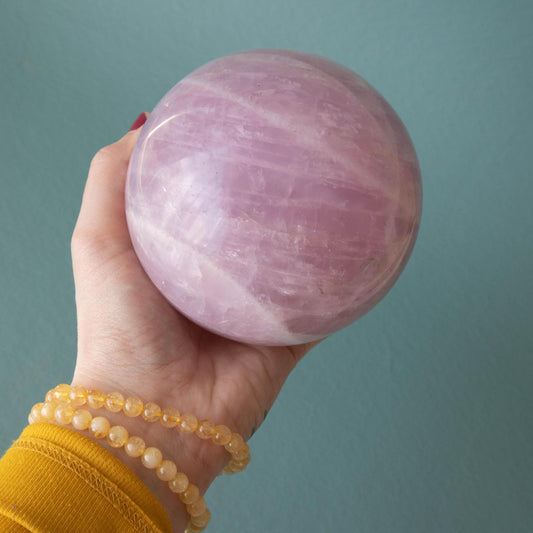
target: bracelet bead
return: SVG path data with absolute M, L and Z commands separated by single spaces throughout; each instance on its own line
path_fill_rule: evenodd
M 87 398 L 88 392 L 86 388 L 82 386 L 76 386 L 71 388 L 69 395 L 70 404 L 75 407 L 78 407 L 87 404 Z
M 129 437 L 124 447 L 127 454 L 131 457 L 138 457 L 142 456 L 146 448 L 145 442 L 142 438 L 137 436 L 132 436 L 134 437 Z
M 102 408 L 104 406 L 106 399 L 106 395 L 102 390 L 98 389 L 93 389 L 88 392 L 87 399 L 87 403 L 91 408 L 98 409 Z
M 52 402 L 45 402 L 41 410 L 41 414 L 43 421 L 49 421 L 54 419 L 54 413 L 56 408 L 58 404 L 54 401 L 50 401 Z
M 249 446 L 245 443 L 242 447 L 231 453 L 234 460 L 238 462 L 241 461 L 245 460 L 250 454 L 249 450 Z
M 44 405 L 44 403 L 39 403 L 35 405 L 34 405 L 31 411 L 28 419 L 30 424 L 42 421 L 42 417 L 41 412 Z
M 223 446 L 229 443 L 232 437 L 232 432 L 227 426 L 223 425 L 216 425 L 215 428 L 214 434 L 212 438 L 215 443 Z
M 181 416 L 181 420 L 179 426 L 182 432 L 187 433 L 193 433 L 197 430 L 198 426 L 198 422 L 196 416 L 192 414 L 188 413 Z
M 98 416 L 100 417 L 94 417 L 91 421 L 89 426 L 89 430 L 94 437 L 100 439 L 106 437 L 108 433 L 111 426 L 109 421 L 104 417 Z
M 185 490 L 179 494 L 179 497 L 182 502 L 186 504 L 190 504 L 197 500 L 200 496 L 199 490 L 197 486 L 193 484 L 189 484 Z
M 249 457 L 247 460 L 239 461 L 230 461 L 226 467 L 225 473 L 232 474 L 242 472 L 248 465 L 250 461 Z
M 80 430 L 84 430 L 88 428 L 93 418 L 90 412 L 84 409 L 78 409 L 74 414 L 72 418 L 72 424 L 76 429 Z
M 112 392 L 106 395 L 105 404 L 105 408 L 109 411 L 114 413 L 119 412 L 123 409 L 125 402 L 124 398 L 122 394 L 118 392 Z
M 205 528 L 209 523 L 211 518 L 211 514 L 209 510 L 209 509 L 206 508 L 204 512 L 201 514 L 197 516 L 192 517 L 191 520 L 191 524 L 197 527 L 201 528 Z
M 186 505 L 187 511 L 191 517 L 199 516 L 203 514 L 207 508 L 207 505 L 204 498 L 200 496 L 200 497 L 191 503 Z
M 226 444 L 224 446 L 227 451 L 233 455 L 233 454 L 245 444 L 243 439 L 241 435 L 236 433 L 233 433 L 229 442 Z
M 125 427 L 121 426 L 114 426 L 109 429 L 107 436 L 107 441 L 112 447 L 117 448 L 123 447 L 126 443 L 129 436 L 128 432 Z
M 63 424 L 70 424 L 72 420 L 75 410 L 72 406 L 73 405 L 61 403 L 56 408 L 54 412 L 54 418 L 58 423 Z
M 123 410 L 125 414 L 129 417 L 137 417 L 142 413 L 144 408 L 143 403 L 139 398 L 135 397 L 128 397 L 124 404 Z
M 176 409 L 171 407 L 163 409 L 162 414 L 160 421 L 161 425 L 167 428 L 171 428 L 175 427 L 179 424 L 181 420 L 179 411 Z
M 70 386 L 66 384 L 59 384 L 53 391 L 52 395 L 54 400 L 60 403 L 68 403 L 69 401 Z
M 209 439 L 213 437 L 215 433 L 215 425 L 212 421 L 208 420 L 203 420 L 199 422 L 196 433 L 200 438 L 205 439 Z
M 152 402 L 149 402 L 144 405 L 144 409 L 142 413 L 143 419 L 149 422 L 155 422 L 162 418 L 161 408 L 158 405 Z
M 161 451 L 157 448 L 153 447 L 147 447 L 141 457 L 142 464 L 147 468 L 152 469 L 156 469 L 161 465 L 162 461 L 162 455 Z
M 205 527 L 199 527 L 194 525 L 191 520 L 186 529 L 184 533 L 200 533 L 205 530 Z
M 167 481 L 168 482 L 174 479 L 178 472 L 176 464 L 172 461 L 168 460 L 163 460 L 157 468 L 156 473 L 159 478 L 163 481 Z
M 188 488 L 189 482 L 187 475 L 183 473 L 178 472 L 171 481 L 167 482 L 171 491 L 178 494 L 183 492 Z

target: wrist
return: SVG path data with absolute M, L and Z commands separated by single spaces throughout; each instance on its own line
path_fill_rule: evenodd
M 97 438 L 87 430 L 79 430 L 69 425 L 69 429 L 77 432 L 90 439 L 109 452 L 126 466 L 141 480 L 163 507 L 171 523 L 175 533 L 180 533 L 185 530 L 186 526 L 190 519 L 185 504 L 181 502 L 178 495 L 170 490 L 168 483 L 159 479 L 154 469 L 150 469 L 142 465 L 141 457 L 132 457 L 127 454 L 124 447 L 118 448 L 111 446 L 106 438 Z M 176 465 L 177 471 L 185 474 L 191 484 L 196 485 L 203 496 L 217 474 L 212 470 L 205 469 L 201 471 L 195 467 L 195 459 L 187 454 L 185 450 L 173 455 L 164 451 L 174 447 L 168 445 L 166 439 L 153 439 L 155 435 L 150 432 L 150 437 L 139 423 L 133 420 L 124 420 L 116 413 L 99 413 L 95 411 L 94 416 L 104 416 L 108 419 L 111 426 L 122 426 L 126 428 L 130 437 L 135 436 L 140 437 L 146 442 L 146 448 L 153 447 L 161 451 L 163 459 L 172 461 Z M 94 411 L 88 407 L 87 411 Z
M 178 471 L 184 473 L 192 484 L 196 485 L 202 496 L 227 462 L 228 457 L 224 449 L 191 435 L 183 434 L 180 430 L 164 427 L 160 422 L 150 422 L 139 416 L 130 418 L 123 411 L 113 412 L 103 408 L 97 409 L 86 404 L 78 408 L 88 410 L 93 417 L 102 416 L 109 420 L 110 426 L 123 426 L 128 432 L 129 436 L 137 436 L 142 438 L 148 447 L 154 447 L 160 450 L 164 459 L 174 462 Z M 100 445 L 124 463 L 149 489 L 163 506 L 173 525 L 174 531 L 183 531 L 189 519 L 185 506 L 177 495 L 171 491 L 167 483 L 158 478 L 155 471 L 145 467 L 139 458 L 130 457 L 123 448 L 115 448 L 104 438 L 96 438 L 90 431 L 74 429 Z M 83 387 L 90 389 L 99 389 L 108 393 L 114 388 L 100 381 L 91 381 L 83 380 Z M 123 390 L 125 397 L 137 395 L 133 391 Z M 75 377 L 71 386 L 82 385 Z

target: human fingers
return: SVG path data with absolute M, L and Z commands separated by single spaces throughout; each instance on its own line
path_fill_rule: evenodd
M 99 260 L 104 260 L 101 254 L 112 254 L 131 248 L 131 244 L 125 216 L 124 192 L 127 170 L 132 151 L 139 134 L 141 122 L 146 121 L 147 113 L 143 113 L 132 127 L 137 126 L 118 141 L 99 150 L 92 160 L 84 192 L 79 215 L 72 238 L 72 251 L 75 274 L 87 253 L 98 252 Z

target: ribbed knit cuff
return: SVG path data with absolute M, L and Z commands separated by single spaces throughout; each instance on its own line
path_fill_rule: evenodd
M 14 533 L 29 531 L 37 533 L 111 532 L 116 533 L 172 533 L 172 527 L 163 507 L 151 492 L 133 472 L 109 452 L 84 436 L 67 428 L 47 423 L 36 423 L 25 428 L 20 437 L 0 460 L 0 531 Z

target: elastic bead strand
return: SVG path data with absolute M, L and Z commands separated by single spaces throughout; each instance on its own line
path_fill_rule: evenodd
M 87 390 L 85 387 L 79 386 L 70 387 L 64 383 L 49 391 L 46 397 L 48 403 L 69 403 L 73 406 L 84 405 L 97 409 L 104 407 L 111 412 L 118 412 L 122 410 L 128 417 L 135 417 L 141 415 L 147 422 L 155 422 L 159 420 L 164 427 L 171 428 L 176 427 L 184 433 L 195 433 L 200 439 L 211 440 L 216 444 L 225 448 L 231 455 L 230 465 L 232 465 L 231 473 L 243 471 L 248 463 L 250 455 L 249 448 L 240 434 L 234 433 L 225 425 L 216 425 L 209 420 L 198 421 L 195 415 L 188 413 L 181 415 L 177 409 L 169 407 L 162 410 L 159 405 L 152 402 L 144 404 L 141 399 L 134 397 L 124 398 L 120 392 L 112 392 L 106 395 L 102 390 L 98 389 Z M 55 417 L 50 407 L 42 407 L 40 416 L 31 415 L 30 422 L 37 419 L 49 420 Z M 227 467 L 224 472 L 228 471 Z
M 111 426 L 109 420 L 102 416 L 93 418 L 90 412 L 84 409 L 76 409 L 69 403 L 59 403 L 55 401 L 47 401 L 33 406 L 29 416 L 29 424 L 57 419 L 61 423 L 67 425 L 71 424 L 77 429 L 88 429 L 93 436 L 99 439 L 106 438 L 110 445 L 116 448 L 124 447 L 127 454 L 132 457 L 140 457 L 143 464 L 146 468 L 155 469 L 159 478 L 167 482 L 171 491 L 177 493 L 179 498 L 184 504 L 190 518 L 186 531 L 190 533 L 202 532 L 209 523 L 211 516 L 204 499 L 201 495 L 197 486 L 189 482 L 188 478 L 184 473 L 178 472 L 175 463 L 168 460 L 164 460 L 161 452 L 158 448 L 146 446 L 142 438 L 128 435 L 128 431 L 122 426 Z M 99 390 L 94 396 L 100 404 L 101 395 Z M 58 396 L 47 394 L 50 399 Z
M 86 405 L 94 410 L 104 408 L 111 412 L 123 411 L 126 416 L 131 417 L 141 416 L 148 422 L 160 421 L 161 425 L 168 428 L 176 427 L 184 433 L 193 433 L 205 440 L 211 440 L 228 451 L 232 457 L 223 472 L 230 474 L 243 470 L 250 460 L 249 448 L 240 435 L 232 432 L 226 425 L 216 425 L 209 420 L 198 421 L 195 415 L 188 413 L 181 415 L 177 409 L 170 407 L 163 409 L 153 402 L 143 403 L 141 399 L 134 397 L 125 398 L 120 392 L 106 393 L 99 389 L 88 389 L 84 387 L 61 384 L 47 393 L 45 402 L 37 404 L 33 407 L 28 418 L 29 423 L 54 421 L 66 425 L 70 424 L 77 430 L 87 430 L 97 439 L 105 438 L 110 445 L 116 448 L 124 447 L 125 453 L 131 457 L 139 457 L 146 468 L 153 469 L 161 480 L 167 482 L 170 490 L 176 493 L 185 506 L 190 518 L 185 533 L 199 533 L 206 528 L 211 518 L 211 514 L 197 486 L 190 483 L 186 474 L 177 471 L 175 462 L 164 460 L 160 450 L 154 447 L 147 447 L 143 439 L 136 436 L 129 436 L 128 431 L 122 426 L 112 426 L 104 416 L 93 416 L 89 410 L 75 408 Z

